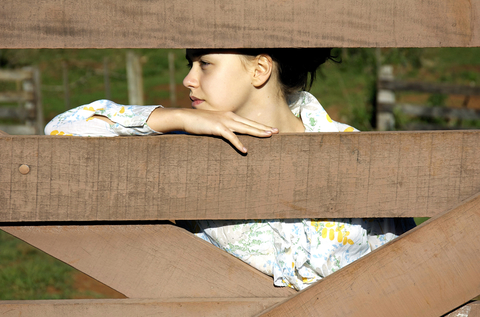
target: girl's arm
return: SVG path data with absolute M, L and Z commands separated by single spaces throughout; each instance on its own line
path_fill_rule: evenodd
M 88 104 L 72 109 L 58 115 L 47 124 L 45 131 L 45 135 L 65 135 L 105 137 L 127 135 L 140 135 L 159 134 L 147 126 L 146 122 L 152 111 L 160 106 L 130 106 L 120 105 L 108 100 L 99 100 Z M 108 122 L 98 119 L 105 118 Z
M 192 134 L 221 136 L 227 140 L 241 152 L 246 153 L 247 151 L 234 132 L 260 137 L 268 137 L 274 134 L 278 133 L 278 129 L 267 126 L 247 119 L 239 116 L 231 112 L 202 110 L 196 109 L 173 109 L 157 108 L 151 114 L 147 121 L 148 125 L 153 129 L 157 131 L 167 132 L 180 130 Z
M 165 109 L 158 106 L 131 106 L 119 105 L 109 100 L 99 100 L 87 105 L 78 107 L 56 116 L 45 128 L 45 134 L 52 135 L 97 136 L 144 135 L 151 135 L 179 131 L 183 131 L 193 134 L 214 135 L 223 137 L 229 141 L 240 151 L 246 153 L 246 149 L 233 132 L 252 135 L 259 137 L 267 137 L 279 132 L 278 130 L 238 116 L 230 112 L 210 111 L 194 109 Z

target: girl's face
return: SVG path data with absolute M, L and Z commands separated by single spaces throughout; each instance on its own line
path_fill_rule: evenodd
M 252 92 L 256 89 L 251 83 L 251 75 L 254 71 L 249 69 L 249 66 L 242 62 L 241 55 L 233 53 L 233 51 L 227 52 L 196 50 L 187 50 L 187 59 L 191 68 L 188 74 L 183 81 L 184 86 L 190 89 L 190 98 L 192 101 L 192 107 L 197 109 L 221 111 L 230 111 L 235 113 L 239 111 L 251 100 Z

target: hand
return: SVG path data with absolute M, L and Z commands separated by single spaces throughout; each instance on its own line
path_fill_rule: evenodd
M 147 121 L 150 128 L 159 132 L 168 132 L 177 130 L 181 130 L 193 134 L 200 134 L 220 136 L 226 139 L 241 152 L 246 153 L 247 151 L 234 132 L 260 137 L 269 137 L 273 134 L 278 133 L 278 129 L 270 127 L 237 115 L 231 112 L 213 111 L 194 109 L 173 109 L 157 108 L 151 115 Z

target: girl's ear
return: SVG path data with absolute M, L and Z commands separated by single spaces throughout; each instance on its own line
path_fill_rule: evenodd
M 273 62 L 272 58 L 268 55 L 264 54 L 260 54 L 255 58 L 253 68 L 252 84 L 257 88 L 259 88 L 266 84 L 272 74 L 273 70 Z

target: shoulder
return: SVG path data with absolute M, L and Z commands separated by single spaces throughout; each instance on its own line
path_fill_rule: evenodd
M 287 101 L 290 109 L 295 115 L 301 119 L 305 127 L 305 132 L 348 132 L 359 131 L 349 125 L 332 120 L 328 113 L 314 96 L 308 92 L 302 91 L 288 96 Z

